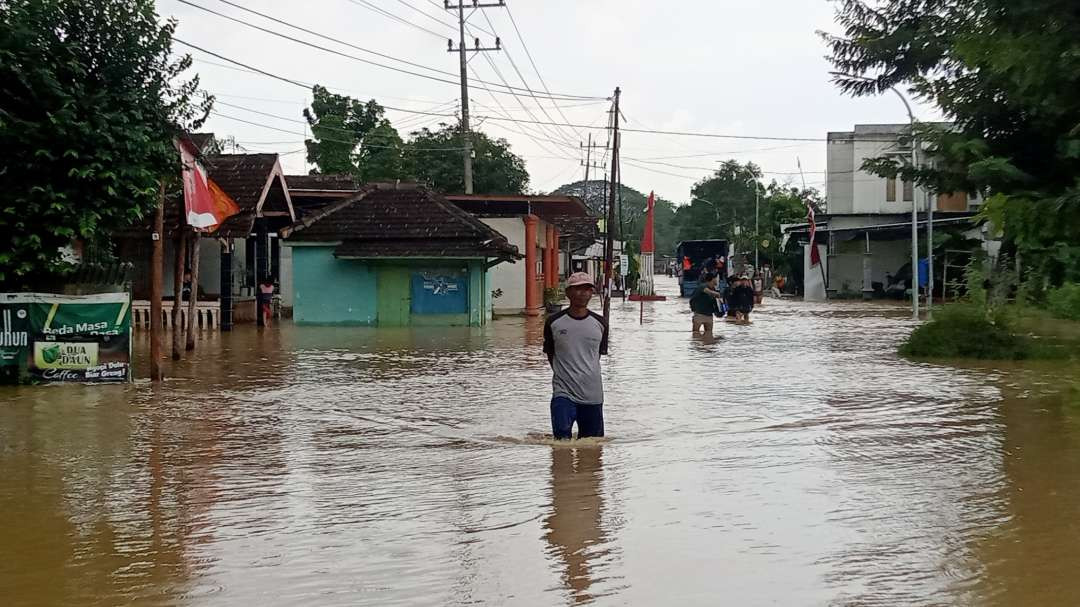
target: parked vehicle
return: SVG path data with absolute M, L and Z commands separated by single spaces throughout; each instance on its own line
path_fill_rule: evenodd
M 679 278 L 681 296 L 688 297 L 692 295 L 699 285 L 702 264 L 710 258 L 721 257 L 727 258 L 729 253 L 729 243 L 725 240 L 697 240 L 693 241 L 685 241 L 678 244 L 676 251 L 676 262 L 681 268 L 685 259 L 689 258 L 690 264 L 690 269 L 682 271 Z

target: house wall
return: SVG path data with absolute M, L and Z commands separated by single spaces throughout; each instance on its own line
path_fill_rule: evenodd
M 292 247 L 291 264 L 293 271 L 293 319 L 298 324 L 332 324 L 373 325 L 377 322 L 376 291 L 376 274 L 364 262 L 351 260 L 339 260 L 333 257 L 333 247 L 299 246 Z
M 827 169 L 828 173 L 827 190 L 827 205 L 829 214 L 854 213 L 854 180 L 850 177 L 855 168 L 854 161 L 854 143 L 842 137 L 849 134 L 830 134 L 829 141 L 827 145 Z M 841 140 L 836 141 L 832 140 L 834 136 Z
M 333 256 L 334 247 L 293 245 L 291 257 L 293 280 L 293 319 L 298 324 L 398 326 L 482 326 L 490 319 L 491 285 L 481 260 L 426 259 L 381 261 L 337 259 Z M 441 287 L 452 285 L 443 302 L 430 288 L 437 284 Z
M 865 251 L 866 247 L 865 236 L 847 241 L 835 243 L 835 252 L 830 256 L 829 273 L 829 290 L 839 292 L 860 292 L 863 288 Z M 895 275 L 902 266 L 910 264 L 911 256 L 910 240 L 874 240 L 871 235 L 870 254 L 871 282 L 881 282 L 886 288 L 888 284 L 887 275 Z
M 280 269 L 279 286 L 282 303 L 282 307 L 287 308 L 294 308 L 294 285 L 292 257 L 292 247 L 284 246 L 284 242 L 280 249 Z
M 889 154 L 900 154 L 910 161 L 910 148 L 906 152 L 893 142 L 906 131 L 908 125 L 858 125 L 853 132 L 829 133 L 827 148 L 827 197 L 829 214 L 875 214 L 910 213 L 914 202 L 922 212 L 926 210 L 928 193 L 924 188 L 915 187 L 913 201 L 903 201 L 903 183 L 896 182 L 896 201 L 887 201 L 887 180 L 860 169 L 865 160 Z M 957 212 L 964 212 L 980 206 L 983 201 L 981 197 L 961 194 L 939 196 L 928 194 L 935 210 Z M 919 164 L 927 162 L 920 151 Z
M 827 301 L 826 289 L 821 268 L 818 266 L 811 267 L 810 244 L 803 244 L 804 256 L 804 301 Z M 819 253 L 821 262 L 825 267 L 825 273 L 828 274 L 830 262 L 827 255 L 827 246 L 822 244 L 818 244 Z
M 493 313 L 498 314 L 521 314 L 525 307 L 525 267 L 524 260 L 519 260 L 515 263 L 502 263 L 497 265 L 489 271 L 491 277 L 490 290 L 501 290 L 502 295 L 493 300 Z M 519 216 L 509 218 L 481 218 L 483 222 L 507 238 L 510 244 L 516 246 L 521 254 L 525 254 L 525 224 Z

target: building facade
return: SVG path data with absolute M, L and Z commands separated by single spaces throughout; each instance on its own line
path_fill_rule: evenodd
M 493 307 L 495 315 L 540 315 L 544 309 L 543 293 L 545 289 L 556 289 L 571 266 L 570 261 L 573 252 L 587 246 L 595 237 L 596 219 L 590 216 L 588 209 L 578 197 L 565 196 L 480 195 L 447 195 L 447 200 L 469 213 L 502 235 L 524 255 L 524 264 L 502 264 L 492 269 L 492 285 L 495 295 Z
M 306 217 L 281 232 L 290 251 L 293 270 L 293 320 L 298 324 L 393 326 L 480 326 L 492 319 L 492 270 L 505 262 L 516 262 L 521 256 L 504 236 L 426 188 L 413 184 L 373 184 L 364 185 L 353 195 L 308 213 Z
M 973 229 L 972 219 L 984 200 L 978 194 L 958 193 L 934 193 L 909 181 L 881 177 L 862 169 L 868 159 L 893 156 L 909 165 L 913 159 L 909 124 L 858 124 L 850 131 L 827 133 L 827 210 L 817 215 L 817 245 L 823 248 L 826 271 L 823 288 L 820 268 L 805 266 L 805 293 L 809 299 L 823 298 L 827 292 L 831 295 L 861 295 L 867 298 L 909 289 L 913 282 L 911 226 L 913 206 L 918 214 L 919 258 L 925 257 L 928 210 L 933 209 L 935 229 Z M 915 161 L 920 165 L 934 162 L 933 154 L 924 147 L 916 145 Z M 809 234 L 805 226 L 793 226 L 787 230 L 789 235 L 804 238 Z M 804 244 L 804 257 L 809 257 L 810 245 Z

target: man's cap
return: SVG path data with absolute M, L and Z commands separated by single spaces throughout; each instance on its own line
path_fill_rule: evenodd
M 572 274 L 568 279 L 566 285 L 567 288 L 582 286 L 588 286 L 593 287 L 594 285 L 592 277 L 588 274 L 584 272 L 578 272 Z

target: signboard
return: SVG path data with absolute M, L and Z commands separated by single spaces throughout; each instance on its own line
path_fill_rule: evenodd
M 30 293 L 0 294 L 0 382 L 40 381 L 117 382 L 129 381 L 131 376 L 130 361 L 131 334 L 130 297 L 126 292 L 82 296 Z
M 619 259 L 620 271 L 620 275 L 625 276 L 629 275 L 630 267 L 629 262 L 629 258 L 627 254 L 620 254 Z

